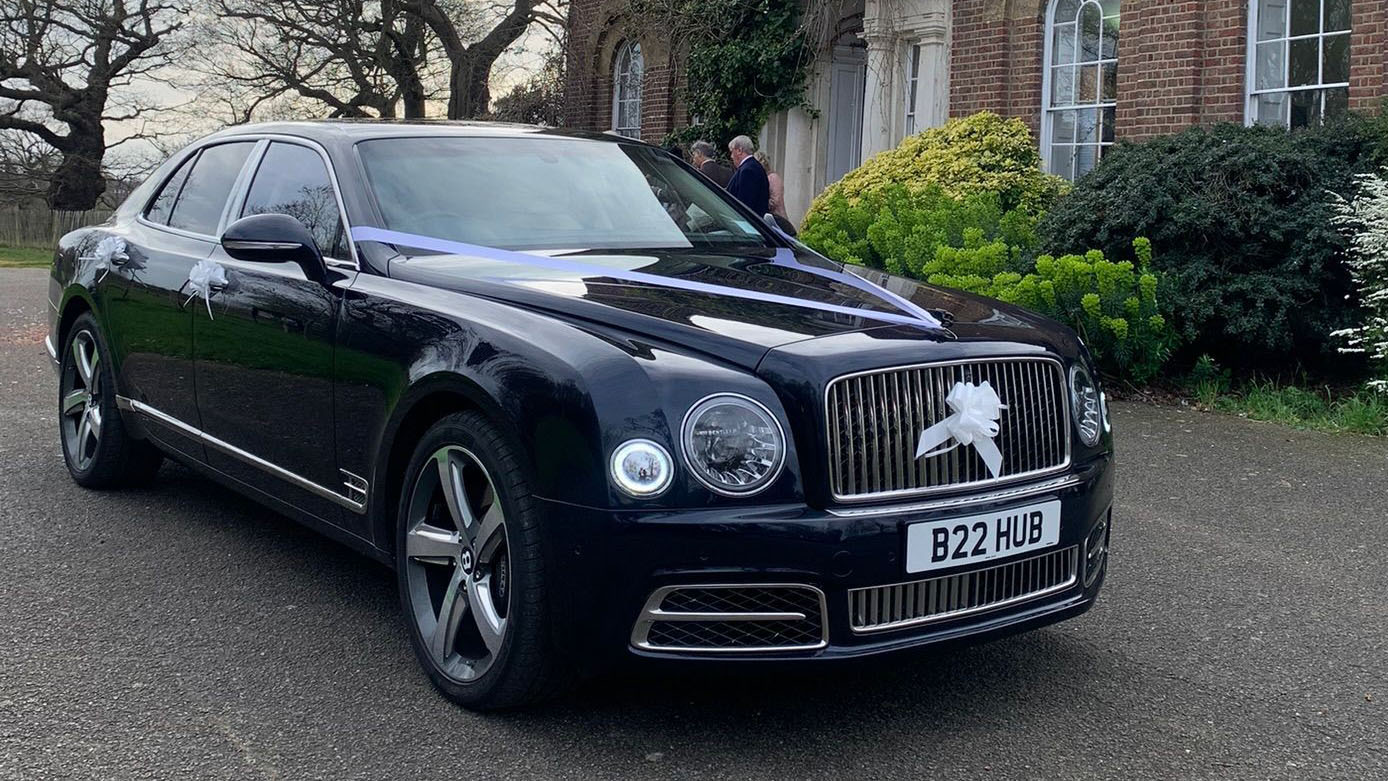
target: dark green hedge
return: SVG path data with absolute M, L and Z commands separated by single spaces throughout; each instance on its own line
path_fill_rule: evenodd
M 1328 334 L 1356 322 L 1353 287 L 1344 263 L 1347 240 L 1332 222 L 1331 194 L 1351 194 L 1355 175 L 1376 170 L 1388 160 L 1388 122 L 1380 118 L 1353 117 L 1326 126 L 1298 131 L 1230 125 L 1199 128 L 1137 144 L 1123 144 L 1110 151 L 1104 162 L 1057 202 L 1038 228 L 1041 246 L 1056 254 L 1097 248 L 1119 257 L 1139 235 L 1152 239 L 1155 269 L 1166 274 L 1161 300 L 1170 324 L 1184 339 L 1186 356 L 1210 354 L 1222 364 L 1247 370 L 1281 372 L 1296 368 L 1326 370 L 1337 344 Z

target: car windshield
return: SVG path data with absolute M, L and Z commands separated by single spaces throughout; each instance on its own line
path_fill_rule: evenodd
M 554 137 L 422 137 L 369 140 L 357 146 L 387 229 L 510 250 L 726 249 L 771 246 L 766 236 L 709 185 L 661 151 L 641 145 Z

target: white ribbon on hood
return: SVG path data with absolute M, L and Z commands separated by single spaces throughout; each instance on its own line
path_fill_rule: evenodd
M 972 445 L 982 458 L 993 478 L 998 478 L 1002 465 L 1002 455 L 993 438 L 998 434 L 1000 411 L 1007 408 L 987 380 L 977 385 L 960 381 L 955 384 L 946 398 L 947 405 L 954 411 L 952 415 L 922 432 L 916 454 L 917 459 L 946 453 L 958 447 Z M 941 447 L 953 439 L 953 444 Z
M 126 251 L 127 247 L 124 239 L 114 236 L 110 236 L 101 240 L 90 254 L 83 256 L 81 260 L 93 262 L 93 270 L 99 274 L 94 282 L 100 283 L 112 268 L 114 260 L 128 261 L 129 257 Z
M 225 286 L 227 282 L 224 268 L 219 264 L 211 260 L 204 259 L 200 261 L 191 269 L 186 286 L 191 293 L 184 305 L 200 295 L 204 299 L 210 318 L 214 317 L 210 305 L 210 298 L 213 292 Z

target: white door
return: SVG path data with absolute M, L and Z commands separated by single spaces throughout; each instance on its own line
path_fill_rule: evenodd
M 832 58 L 829 103 L 828 130 L 828 149 L 825 185 L 836 181 L 861 163 L 865 89 L 867 69 L 866 54 L 862 48 L 836 47 Z

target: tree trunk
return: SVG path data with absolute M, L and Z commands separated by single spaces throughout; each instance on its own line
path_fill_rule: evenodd
M 94 208 L 107 186 L 101 171 L 104 145 L 99 141 L 95 144 L 82 144 L 84 148 L 66 152 L 51 178 L 47 198 L 50 208 L 57 210 L 85 211 Z
M 468 53 L 452 60 L 450 71 L 450 92 L 447 117 L 451 119 L 476 119 L 486 116 L 490 109 L 489 76 L 495 57 L 480 57 L 473 53 Z

